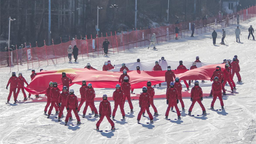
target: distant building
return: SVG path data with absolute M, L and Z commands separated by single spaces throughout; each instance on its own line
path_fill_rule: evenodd
M 223 0 L 222 3 L 222 8 L 223 12 L 230 14 L 235 13 L 239 10 L 239 4 L 240 0 Z

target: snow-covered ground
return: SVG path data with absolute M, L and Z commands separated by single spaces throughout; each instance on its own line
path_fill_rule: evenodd
M 95 131 L 97 119 L 86 117 L 81 119 L 82 124 L 79 126 L 64 126 L 64 119 L 60 122 L 53 118 L 47 119 L 43 113 L 45 102 L 35 102 L 19 103 L 16 105 L 5 105 L 8 92 L 5 88 L 7 82 L 10 76 L 8 69 L 1 69 L 0 78 L 0 144 L 13 143 L 75 143 L 106 143 L 110 144 L 117 143 L 160 143 L 180 143 L 184 144 L 191 143 L 214 144 L 225 143 L 256 143 L 256 121 L 255 113 L 256 109 L 255 86 L 256 65 L 255 54 L 256 53 L 255 46 L 256 41 L 247 40 L 247 28 L 251 25 L 256 26 L 256 19 L 244 22 L 241 26 L 242 30 L 241 43 L 236 43 L 234 33 L 235 25 L 226 28 L 227 35 L 226 40 L 227 46 L 222 45 L 212 46 L 211 32 L 201 35 L 197 35 L 193 38 L 184 38 L 157 46 L 158 51 L 154 51 L 145 47 L 132 49 L 116 54 L 110 54 L 109 58 L 103 57 L 98 57 L 86 59 L 79 59 L 79 64 L 63 64 L 55 66 L 41 67 L 45 70 L 49 70 L 65 68 L 80 68 L 85 66 L 89 61 L 94 68 L 101 69 L 104 62 L 110 59 L 113 64 L 117 64 L 135 62 L 138 57 L 143 61 L 159 60 L 162 56 L 171 61 L 194 61 L 196 56 L 200 56 L 201 62 L 212 63 L 220 63 L 225 58 L 232 59 L 234 55 L 238 55 L 240 62 L 242 80 L 245 84 L 237 85 L 237 94 L 224 96 L 225 111 L 211 111 L 209 109 L 212 98 L 206 98 L 202 101 L 207 110 L 208 115 L 205 117 L 191 117 L 187 115 L 187 111 L 191 103 L 190 99 L 184 98 L 186 112 L 182 114 L 182 121 L 176 121 L 176 113 L 170 112 L 171 121 L 166 121 L 164 115 L 167 107 L 165 99 L 156 99 L 155 103 L 160 115 L 154 118 L 154 124 L 150 125 L 146 124 L 148 118 L 142 117 L 141 124 L 137 124 L 137 115 L 139 111 L 139 107 L 137 99 L 133 101 L 135 113 L 133 115 L 127 114 L 125 122 L 120 121 L 121 117 L 120 110 L 117 111 L 115 125 L 117 129 L 115 132 L 99 132 Z M 114 89 L 96 89 L 97 96 L 102 96 L 103 92 L 110 96 Z M 204 92 L 209 93 L 211 84 L 209 80 L 205 83 L 201 84 Z M 20 67 L 20 72 L 22 72 L 25 78 L 29 80 L 30 71 L 24 67 Z M 111 129 L 105 118 L 99 129 Z M 197 103 L 192 112 L 194 114 L 201 114 L 201 109 Z M 165 92 L 165 85 L 164 88 L 155 88 L 157 94 Z M 79 86 L 74 85 L 75 93 L 79 94 Z M 220 42 L 221 33 L 221 29 L 218 29 L 218 42 Z M 215 108 L 221 108 L 218 99 L 215 104 Z M 125 108 L 126 114 L 129 110 L 129 107 L 126 103 Z M 136 89 L 134 93 L 139 93 L 141 89 Z M 21 100 L 23 96 L 20 92 L 19 99 Z M 97 109 L 100 102 L 96 102 Z M 71 121 L 76 125 L 76 120 Z M 235 76 L 234 80 L 236 83 L 237 79 Z M 226 85 L 227 90 L 231 89 Z M 111 102 L 112 107 L 113 109 L 113 102 Z

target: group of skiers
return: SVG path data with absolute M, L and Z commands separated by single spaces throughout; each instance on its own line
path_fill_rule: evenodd
M 240 39 L 241 31 L 238 25 L 235 31 L 236 41 L 236 42 L 241 43 Z M 255 40 L 253 33 L 254 33 L 254 30 L 251 24 L 249 28 L 248 29 L 249 34 L 248 36 L 248 40 L 252 34 L 253 40 Z M 215 30 L 212 32 L 213 45 L 216 45 L 217 33 Z M 221 43 L 219 43 L 225 45 L 224 38 L 225 40 L 226 34 L 226 33 L 224 29 L 222 29 L 222 36 Z

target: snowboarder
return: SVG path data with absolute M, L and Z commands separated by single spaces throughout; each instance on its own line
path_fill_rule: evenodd
M 119 78 L 119 83 L 122 84 L 124 80 L 124 77 L 127 76 L 128 78 L 128 83 L 130 79 L 130 78 L 128 74 L 127 73 L 126 68 L 125 70 L 124 68 L 123 73 Z
M 199 85 L 199 81 L 195 81 L 195 86 L 192 88 L 191 93 L 191 99 L 192 103 L 188 112 L 188 116 L 189 114 L 190 116 L 195 103 L 198 102 L 200 106 L 202 108 L 203 114 L 201 115 L 206 115 L 206 111 L 204 106 L 203 105 L 201 101 L 203 100 L 203 95 L 201 87 Z
M 105 39 L 104 43 L 103 41 L 104 54 L 106 57 L 108 53 L 108 47 L 110 43 L 108 40 L 109 39 Z
M 28 84 L 24 77 L 23 78 L 22 73 L 19 73 L 19 77 L 17 79 L 17 84 L 18 82 L 17 88 L 16 99 L 17 101 L 18 95 L 20 91 L 21 90 L 24 96 L 24 101 L 28 100 L 27 99 L 27 98 L 24 88 L 24 84 L 25 82 L 28 87 Z
M 174 73 L 171 69 L 171 66 L 169 66 L 168 65 L 167 70 L 165 74 L 165 81 L 167 85 L 167 89 L 170 85 L 170 82 L 173 82 L 175 78 L 175 74 Z
M 177 70 L 187 70 L 187 68 L 183 65 L 183 61 L 179 61 L 179 67 L 178 65 Z M 183 80 L 185 85 L 186 85 L 187 89 L 188 90 L 189 90 L 189 86 L 187 82 L 185 81 L 187 80 Z
M 79 112 L 81 107 L 86 100 L 86 93 L 88 86 L 87 88 L 86 82 L 84 79 L 82 82 L 82 87 L 81 85 L 80 90 L 81 100 L 78 107 L 78 112 Z
M 182 85 L 181 85 L 179 77 L 176 77 L 175 80 L 174 87 L 177 91 L 178 95 L 178 100 L 180 101 L 182 109 L 182 111 L 185 111 L 185 107 L 182 97 Z
M 74 90 L 72 89 L 70 89 L 70 93 L 67 100 L 67 107 L 66 105 L 68 113 L 67 114 L 65 121 L 65 125 L 67 125 L 68 121 L 68 119 L 72 116 L 71 111 L 73 111 L 76 117 L 77 121 L 77 125 L 81 124 L 79 116 L 77 111 L 78 107 L 78 102 L 77 97 L 74 93 Z
M 69 94 L 68 90 L 66 86 L 63 86 L 62 92 L 59 97 L 59 110 L 58 121 L 60 121 L 60 119 L 61 119 L 63 115 L 63 111 L 65 107 L 68 108 L 66 107 L 67 105 L 67 100 L 69 96 Z
M 71 63 L 72 56 L 73 50 L 71 45 L 69 45 L 69 47 L 67 51 L 68 53 L 69 62 Z
M 12 72 L 12 76 L 10 77 L 8 82 L 6 86 L 7 91 L 8 89 L 9 83 L 10 85 L 10 89 L 9 94 L 7 99 L 7 103 L 9 103 L 12 93 L 13 93 L 14 103 L 18 102 L 17 101 L 16 96 L 16 91 L 18 80 L 17 76 L 16 78 L 16 73 L 14 72 Z
M 234 76 L 236 73 L 238 80 L 238 82 L 241 83 L 242 81 L 241 82 L 241 77 L 239 71 L 240 73 L 240 67 L 238 62 L 236 58 L 234 56 L 233 61 L 231 64 L 232 66 L 232 80 Z
M 253 28 L 251 24 L 248 30 L 249 33 L 248 38 L 249 40 L 250 36 L 251 34 L 253 38 L 254 41 L 255 39 L 253 33 L 254 33 L 254 29 Z
M 158 116 L 158 112 L 157 109 L 154 104 L 154 98 L 155 92 L 153 87 L 152 89 L 151 83 L 149 80 L 147 83 L 147 91 L 149 95 L 150 103 L 150 104 L 154 110 L 154 116 Z
M 178 40 L 179 28 L 177 27 L 175 27 L 175 32 L 176 36 L 175 39 Z
M 47 110 L 49 106 L 51 103 L 51 93 L 53 86 L 53 82 L 49 82 L 49 86 L 46 91 L 47 101 L 47 103 L 44 110 L 44 114 L 46 115 L 47 114 Z M 55 110 L 58 111 L 58 109 L 57 105 L 54 105 Z
M 108 71 L 109 70 L 108 63 L 106 62 L 104 62 L 104 64 L 102 68 L 103 71 Z
M 115 114 L 118 107 L 119 106 L 120 108 L 121 114 L 122 112 L 123 120 L 125 119 L 125 115 L 123 103 L 124 95 L 123 91 L 122 91 L 120 86 L 118 83 L 116 86 L 116 89 L 113 93 L 114 107 L 112 115 L 113 120 L 115 118 Z
M 148 50 L 152 45 L 153 47 L 154 51 L 156 48 L 155 46 L 157 41 L 156 36 L 156 34 L 154 32 L 151 37 L 150 44 L 148 47 Z
M 73 54 L 75 61 L 76 62 L 77 62 L 78 54 L 79 49 L 78 49 L 76 45 L 75 45 L 73 49 Z
M 191 37 L 194 37 L 195 24 L 196 23 L 192 23 L 191 26 L 192 34 L 191 32 Z
M 86 91 L 86 95 L 85 93 L 86 97 L 86 104 L 83 111 L 83 116 L 84 118 L 88 107 L 89 105 L 92 111 L 92 114 L 95 114 L 94 117 L 98 117 L 98 112 L 94 104 L 95 93 L 94 88 L 93 89 L 91 82 L 90 84 L 89 82 L 88 87 Z
M 155 61 L 155 66 L 153 67 L 153 71 L 162 71 L 162 69 L 158 62 L 159 61 Z M 159 87 L 161 87 L 161 83 L 159 83 Z M 154 86 L 155 86 L 155 85 L 154 84 Z
M 214 104 L 218 96 L 218 98 L 219 98 L 222 109 L 224 109 L 224 102 L 223 104 L 221 89 L 222 91 L 222 83 L 219 81 L 217 75 L 214 79 L 214 81 L 212 85 L 212 89 L 213 99 L 211 105 L 211 109 L 213 110 L 214 108 Z
M 235 88 L 236 90 L 235 85 L 235 84 L 231 76 L 230 64 L 229 66 L 228 62 L 225 66 L 225 68 L 223 72 L 224 75 L 223 80 L 223 84 L 222 82 L 224 90 L 224 96 L 226 94 L 225 91 L 225 85 L 228 81 L 230 87 L 231 87 L 232 94 L 234 91 Z
M 107 61 L 108 70 L 114 69 L 114 66 L 112 65 L 110 60 Z
M 126 99 L 127 98 L 130 108 L 131 114 L 133 111 L 133 106 L 131 100 L 130 92 L 131 88 L 129 81 L 129 78 L 126 76 L 125 76 L 121 85 L 121 88 L 124 93 L 123 106 L 124 106 Z
M 224 40 L 226 36 L 226 33 L 224 29 L 222 29 L 222 39 L 221 44 L 225 45 Z
M 107 99 L 107 95 L 105 93 L 103 96 L 103 101 L 101 101 L 99 108 L 100 119 L 99 120 L 96 124 L 96 128 L 98 132 L 99 131 L 99 127 L 101 123 L 105 116 L 106 116 L 107 119 L 111 125 L 111 130 L 115 130 L 114 123 L 111 119 L 110 116 L 111 118 L 111 107 L 110 103 Z
M 125 63 L 123 63 L 121 69 L 120 67 L 120 72 L 123 72 L 124 69 L 126 69 L 126 71 L 129 71 L 128 67 L 126 67 Z
M 237 29 L 235 31 L 236 38 L 236 42 L 240 43 L 240 36 L 241 32 L 239 28 L 239 26 L 237 26 Z
M 213 45 L 216 45 L 217 32 L 214 30 L 212 33 Z
M 57 86 L 57 82 L 53 82 L 53 88 L 51 90 L 50 94 L 51 100 L 51 104 L 50 108 L 48 112 L 48 117 L 46 118 L 49 118 L 51 114 L 51 112 L 53 108 L 54 107 L 58 107 L 58 103 L 60 94 L 60 91 L 58 87 Z M 56 112 L 56 116 L 58 113 L 58 109 Z
M 68 92 L 69 90 L 69 84 L 73 83 L 72 82 L 72 80 L 68 77 L 67 77 L 65 72 L 62 72 L 62 76 L 61 81 L 62 79 L 62 85 L 67 87 Z
M 169 112 L 171 107 L 175 107 L 178 117 L 178 119 L 181 119 L 180 116 L 181 115 L 177 105 L 179 101 L 178 96 L 178 92 L 176 88 L 174 88 L 174 84 L 175 83 L 171 82 L 167 92 L 166 98 L 168 102 L 168 105 L 165 116 L 167 120 L 168 118 Z
M 151 114 L 149 109 L 150 105 L 150 100 L 149 96 L 150 97 L 148 92 L 147 91 L 147 87 L 143 87 L 142 89 L 143 93 L 142 92 L 139 98 L 139 104 L 140 108 L 141 108 L 137 118 L 138 123 L 138 125 L 141 118 L 141 116 L 146 110 L 148 114 L 150 119 L 150 123 L 153 123 L 153 118 L 152 114 Z
M 88 64 L 83 68 L 86 68 L 90 70 L 96 70 L 96 69 L 92 67 L 90 63 L 86 63 Z

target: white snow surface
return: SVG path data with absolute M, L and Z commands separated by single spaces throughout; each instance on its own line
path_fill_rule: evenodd
M 118 129 L 113 132 L 104 130 L 110 130 L 110 125 L 105 118 L 100 127 L 104 132 L 99 132 L 95 131 L 97 119 L 91 118 L 82 118 L 83 105 L 79 114 L 81 119 L 82 124 L 77 127 L 74 114 L 73 119 L 74 126 L 64 126 L 64 118 L 60 123 L 52 116 L 48 120 L 43 113 L 46 102 L 33 102 L 19 103 L 16 105 L 5 104 L 9 91 L 5 89 L 6 84 L 11 74 L 8 68 L 1 69 L 0 94 L 0 144 L 10 144 L 23 143 L 28 144 L 33 143 L 41 143 L 54 144 L 58 143 L 77 144 L 83 143 L 110 144 L 124 143 L 125 144 L 140 144 L 144 143 L 161 144 L 189 144 L 215 144 L 236 143 L 234 144 L 256 143 L 256 119 L 255 115 L 256 107 L 255 88 L 256 64 L 255 55 L 256 51 L 255 47 L 256 41 L 247 40 L 247 28 L 251 25 L 256 26 L 255 18 L 241 24 L 242 33 L 241 38 L 242 43 L 236 43 L 234 33 L 236 25 L 225 28 L 227 33 L 226 42 L 228 46 L 217 44 L 217 46 L 212 45 L 211 33 L 197 35 L 193 38 L 189 37 L 171 41 L 157 46 L 157 51 L 144 47 L 131 49 L 117 54 L 111 54 L 107 57 L 79 58 L 79 64 L 61 64 L 54 66 L 40 67 L 46 70 L 50 70 L 66 68 L 83 68 L 89 61 L 93 67 L 101 70 L 104 62 L 110 59 L 113 64 L 119 65 L 123 63 L 133 63 L 138 58 L 145 62 L 152 61 L 152 65 L 163 56 L 169 61 L 177 61 L 181 60 L 192 63 L 198 55 L 203 63 L 221 63 L 223 59 L 232 59 L 234 55 L 238 55 L 240 61 L 241 73 L 243 84 L 241 85 L 237 84 L 237 94 L 224 96 L 225 112 L 218 112 L 209 110 L 212 98 L 205 98 L 203 102 L 208 115 L 205 117 L 191 117 L 186 114 L 191 103 L 190 98 L 184 98 L 186 112 L 182 114 L 181 121 L 174 120 L 177 118 L 176 113 L 170 112 L 169 118 L 172 120 L 165 120 L 165 112 L 167 107 L 165 99 L 157 99 L 154 101 L 160 115 L 154 118 L 154 124 L 148 125 L 148 117 L 141 117 L 141 124 L 137 124 L 137 117 L 139 110 L 138 100 L 132 100 L 135 113 L 132 115 L 127 114 L 129 107 L 127 103 L 125 104 L 126 118 L 125 122 L 120 121 L 122 116 L 118 108 L 116 115 L 115 127 Z M 25 65 L 19 68 L 25 78 L 30 82 L 30 72 Z M 96 89 L 97 96 L 101 96 L 105 93 L 109 95 L 113 93 L 114 89 Z M 209 93 L 211 84 L 210 80 L 203 84 L 200 83 L 204 92 Z M 201 109 L 197 103 L 191 113 L 196 115 L 202 113 Z M 156 94 L 164 93 L 166 87 L 164 84 L 162 88 L 155 88 Z M 217 29 L 218 35 L 217 41 L 220 42 L 221 33 L 221 29 Z M 79 95 L 79 86 L 74 84 L 75 93 Z M 218 99 L 215 103 L 215 109 L 220 109 L 220 104 Z M 20 92 L 18 100 L 22 100 L 23 96 Z M 136 89 L 134 93 L 140 93 L 141 89 Z M 99 106 L 99 102 L 95 102 L 97 110 Z M 115 105 L 111 102 L 112 110 Z M 233 80 L 237 82 L 236 75 Z M 91 112 L 89 107 L 87 113 Z M 226 89 L 231 90 L 227 85 Z M 154 113 L 150 106 L 151 113 Z M 66 115 L 65 109 L 63 114 Z M 56 113 L 54 109 L 52 113 Z M 10 101 L 13 102 L 13 97 Z

